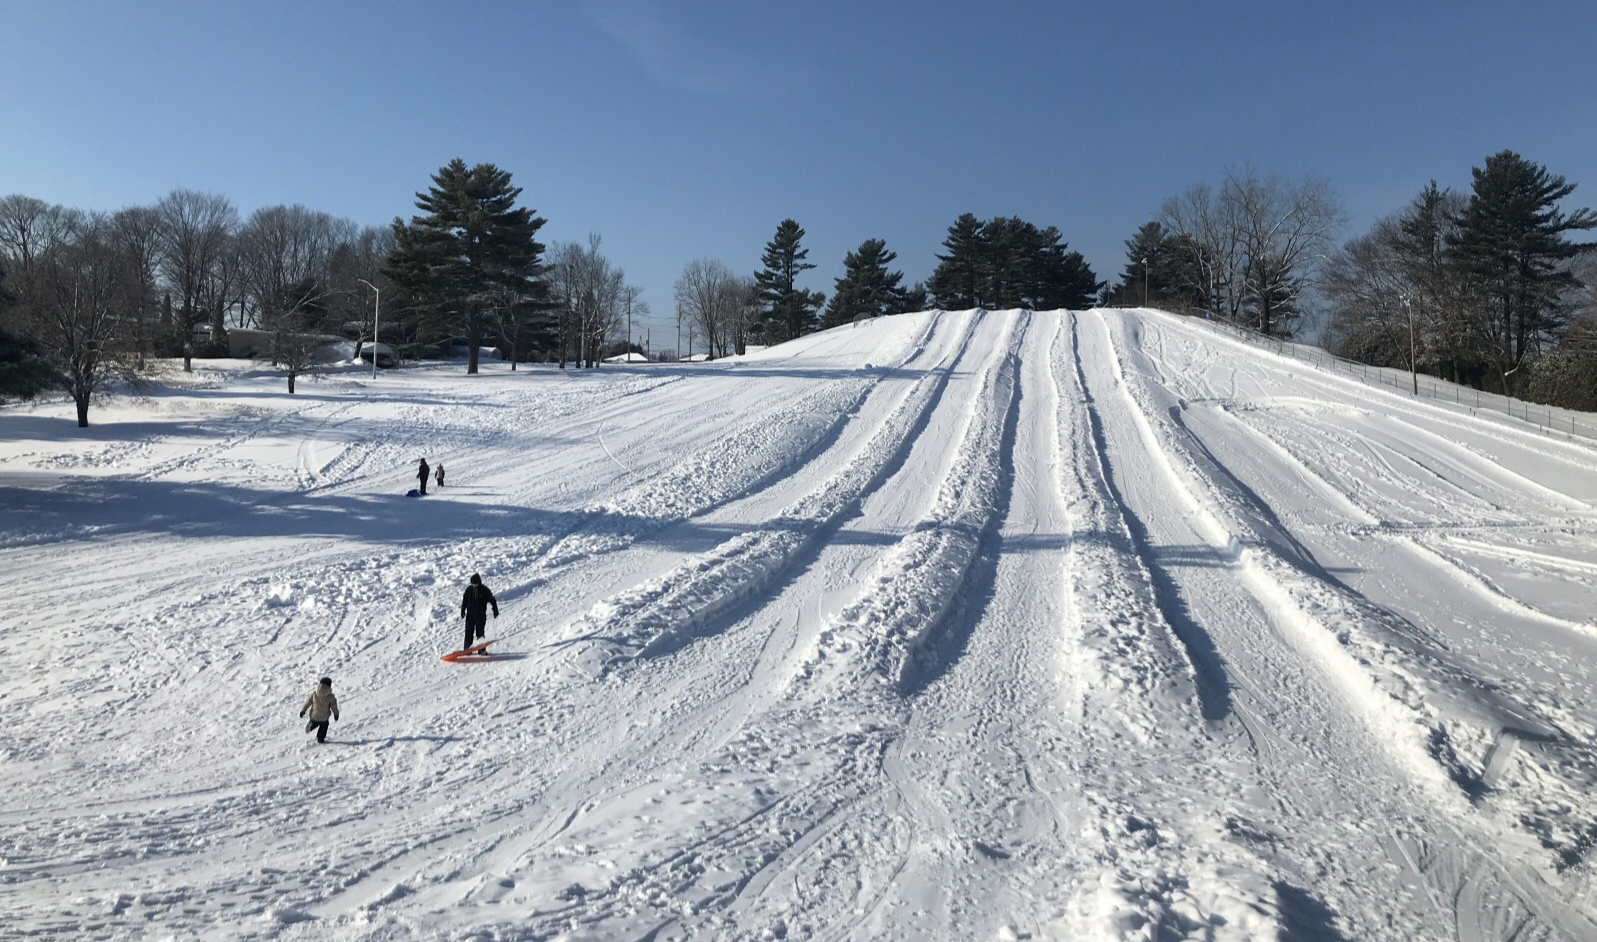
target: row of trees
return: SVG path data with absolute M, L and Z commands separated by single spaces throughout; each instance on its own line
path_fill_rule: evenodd
M 1597 217 L 1588 208 L 1565 212 L 1559 206 L 1576 185 L 1511 151 L 1502 151 L 1473 170 L 1472 190 L 1467 196 L 1431 183 L 1402 210 L 1378 221 L 1370 231 L 1351 240 L 1330 257 L 1323 276 L 1332 319 L 1328 345 L 1337 353 L 1376 365 L 1399 366 L 1490 389 L 1584 409 L 1597 409 L 1597 260 L 1590 245 L 1571 240 L 1571 234 L 1597 227 Z
M 430 188 L 416 195 L 418 214 L 385 227 L 367 227 L 298 205 L 264 207 L 243 218 L 225 196 L 178 189 L 150 206 L 135 206 L 110 214 L 76 210 L 16 194 L 0 199 L 0 400 L 65 388 L 77 403 L 79 424 L 86 425 L 92 397 L 113 382 L 138 382 L 150 358 L 201 355 L 228 355 L 230 333 L 246 329 L 255 348 L 281 369 L 292 394 L 298 377 L 317 368 L 329 342 L 350 341 L 353 356 L 376 330 L 375 302 L 381 298 L 382 339 L 402 350 L 418 350 L 460 337 L 468 348 L 467 372 L 477 372 L 481 346 L 498 345 L 512 362 L 537 355 L 595 365 L 627 315 L 648 312 L 622 271 L 599 251 L 599 238 L 547 248 L 535 238 L 544 220 L 516 203 L 522 191 L 498 167 L 455 160 L 433 175 Z
M 78 404 L 79 423 L 86 426 L 90 399 L 113 381 L 137 381 L 151 357 L 229 354 L 229 335 L 248 329 L 251 352 L 271 356 L 294 393 L 298 376 L 317 369 L 328 344 L 343 339 L 357 355 L 376 331 L 379 299 L 383 340 L 405 353 L 451 341 L 465 344 L 468 373 L 478 372 L 480 349 L 492 343 L 512 362 L 538 357 L 590 367 L 619 350 L 633 350 L 630 326 L 619 346 L 622 324 L 649 311 L 639 291 L 601 250 L 601 238 L 545 246 L 536 236 L 546 221 L 518 203 L 522 193 L 506 170 L 456 159 L 432 175 L 430 187 L 415 195 L 416 214 L 383 227 L 367 227 L 298 205 L 265 206 L 244 218 L 225 196 L 178 189 L 155 203 L 109 214 L 78 211 L 16 194 L 0 200 L 0 396 L 31 396 L 49 388 L 66 388 Z M 711 357 L 743 352 L 749 343 L 776 343 L 839 324 L 927 308 L 934 292 L 921 284 L 906 286 L 883 239 L 868 239 L 847 255 L 831 296 L 798 286 L 800 276 L 811 268 L 797 221 L 781 222 L 753 278 L 738 275 L 716 260 L 690 262 L 675 287 L 679 333 Z M 1089 300 L 1094 279 L 1078 253 L 1068 251 L 1056 230 L 1002 217 L 982 223 L 967 213 L 951 228 L 934 282 L 940 306 L 1080 306 Z
M 676 284 L 679 332 L 685 325 L 690 349 L 699 340 L 710 357 L 743 351 L 746 342 L 773 344 L 815 331 L 870 318 L 926 309 L 934 304 L 945 309 L 1025 307 L 1044 309 L 1081 307 L 1091 303 L 1100 286 L 1080 253 L 1069 250 L 1055 227 L 1040 228 L 1019 218 L 999 217 L 984 222 L 968 213 L 957 218 L 943 244 L 947 250 L 929 282 L 904 286 L 903 273 L 892 269 L 897 256 L 882 239 L 868 239 L 844 257 L 844 274 L 835 280 L 832 296 L 798 286 L 799 276 L 815 267 L 801 243 L 806 231 L 793 219 L 783 220 L 761 254 L 761 269 L 750 279 L 739 277 L 719 261 L 702 259 L 689 263 Z
M 1041 228 L 1015 217 L 996 217 L 985 222 L 968 213 L 961 215 L 950 228 L 943 244 L 949 254 L 938 254 L 939 263 L 927 285 L 937 305 L 944 309 L 1025 307 L 1039 310 L 1077 308 L 1089 305 L 1098 291 L 1098 282 L 1081 254 L 1068 249 L 1056 227 Z
M 1328 183 L 1311 177 L 1291 182 L 1247 168 L 1228 172 L 1217 188 L 1202 183 L 1165 202 L 1160 217 L 1145 224 L 1126 242 L 1127 263 L 1119 284 L 1105 292 L 1109 303 L 1149 304 L 1221 318 L 1267 335 L 1291 337 L 1318 299 L 1328 319 L 1324 345 L 1339 355 L 1374 365 L 1401 367 L 1488 389 L 1583 409 L 1597 409 L 1597 251 L 1570 236 L 1597 227 L 1597 216 L 1586 208 L 1566 212 L 1559 207 L 1576 186 L 1538 164 L 1506 149 L 1473 169 L 1469 194 L 1429 184 L 1402 209 L 1338 248 L 1334 237 L 1344 218 Z
M 1109 303 L 1133 303 L 1185 310 L 1201 309 L 1213 316 L 1274 336 L 1292 336 L 1306 310 L 1307 293 L 1344 217 L 1329 183 L 1314 177 L 1291 181 L 1245 167 L 1228 171 L 1217 188 L 1203 182 L 1166 201 L 1158 218 L 1143 225 L 1127 244 L 1128 262 L 1119 286 L 1107 294 Z
M 798 286 L 799 275 L 817 266 L 807 261 L 808 251 L 800 244 L 806 231 L 793 219 L 782 220 L 762 255 L 762 268 L 751 277 L 739 276 L 723 263 L 712 259 L 697 259 L 687 264 L 675 287 L 679 335 L 686 337 L 690 352 L 699 341 L 710 358 L 744 352 L 748 343 L 775 344 L 819 330 L 865 319 L 925 309 L 927 295 L 924 286 L 903 287 L 903 273 L 889 268 L 897 257 L 881 239 L 868 239 L 844 258 L 844 274 L 836 280 L 832 297 Z
M 0 374 L 0 396 L 30 396 L 49 388 L 66 388 L 76 403 L 80 425 L 86 425 L 90 401 L 97 392 L 116 379 L 136 379 L 150 357 L 224 351 L 229 326 L 265 330 L 278 335 L 272 350 L 291 383 L 308 361 L 308 351 L 296 341 L 311 323 L 360 316 L 359 279 L 376 280 L 385 249 L 383 233 L 298 206 L 264 207 L 243 220 L 225 197 L 179 189 L 150 206 L 135 206 L 113 213 L 83 212 L 17 194 L 0 198 L 0 358 L 21 365 L 26 381 L 9 382 Z

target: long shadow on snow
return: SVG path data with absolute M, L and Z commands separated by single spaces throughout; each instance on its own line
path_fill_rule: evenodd
M 77 479 L 50 489 L 0 486 L 0 530 L 6 547 L 34 546 L 129 535 L 169 535 L 198 538 L 333 537 L 378 544 L 439 542 L 464 538 L 542 535 L 558 538 L 587 528 L 629 534 L 667 548 L 696 552 L 741 531 L 736 528 L 687 521 L 664 527 L 654 518 L 602 512 L 518 506 L 489 506 L 450 500 L 446 494 L 411 499 L 398 495 L 334 495 L 256 490 L 219 484 L 119 478 Z M 24 477 L 0 472 L 0 482 Z
M 881 365 L 854 367 L 806 367 L 798 364 L 783 368 L 734 362 L 722 365 L 712 360 L 710 364 L 681 365 L 651 368 L 633 368 L 631 372 L 645 376 L 659 376 L 657 370 L 670 369 L 673 373 L 686 374 L 684 378 L 698 377 L 733 378 L 775 378 L 790 381 L 832 381 L 859 378 L 863 375 L 874 375 L 882 380 L 902 380 L 915 381 L 930 373 L 931 369 Z M 616 366 L 606 368 L 619 371 L 627 368 Z M 967 374 L 953 373 L 957 376 Z
M 1281 922 L 1278 935 L 1279 942 L 1346 942 L 1346 938 L 1336 927 L 1334 912 L 1319 899 L 1307 891 L 1282 881 L 1277 881 L 1274 886 L 1281 916 Z
M 1155 603 L 1185 651 L 1194 669 L 1196 691 L 1202 716 L 1209 721 L 1225 719 L 1230 713 L 1230 684 L 1224 661 L 1208 632 L 1197 622 L 1173 578 L 1152 547 L 1147 527 L 1130 506 L 1115 479 L 1102 420 L 1095 397 L 1085 381 L 1078 336 L 1073 330 L 1072 341 L 1079 383 L 1086 405 L 1093 443 L 1103 467 L 1102 483 L 1118 508 L 1132 539 L 1133 548 L 1148 570 Z M 1186 566 L 1203 553 L 1200 548 L 1183 548 L 1177 561 Z M 1224 565 L 1221 554 L 1211 549 L 1208 554 L 1214 558 L 1213 565 Z
M 78 428 L 75 417 L 60 416 L 20 415 L 0 413 L 0 441 L 11 442 L 37 439 L 47 443 L 73 442 L 116 443 L 141 443 L 156 437 L 173 438 L 203 437 L 214 438 L 218 432 L 201 421 L 139 421 L 93 424 L 86 428 Z
M 505 409 L 511 406 L 501 403 L 487 402 L 464 396 L 449 398 L 394 394 L 365 390 L 340 394 L 298 391 L 292 394 L 283 389 L 258 389 L 254 390 L 186 388 L 175 387 L 168 393 L 157 394 L 159 398 L 179 398 L 203 400 L 228 400 L 232 399 L 273 400 L 288 403 L 311 401 L 356 405 L 454 406 L 468 405 L 475 409 Z M 75 418 L 65 420 L 75 425 Z
M 1300 569 L 1318 575 L 1323 581 L 1330 581 L 1330 575 L 1309 550 L 1289 532 L 1272 507 L 1227 467 L 1208 447 L 1197 433 L 1184 420 L 1184 403 L 1170 406 L 1168 411 L 1173 425 L 1183 433 L 1198 459 L 1206 466 L 1207 475 L 1238 495 L 1243 505 L 1247 507 L 1260 525 L 1262 538 L 1282 556 L 1293 562 Z
M 996 595 L 996 570 L 1004 547 L 999 528 L 1008 515 L 1014 488 L 1014 449 L 1023 395 L 1018 353 L 1010 353 L 1015 359 L 1015 390 L 1004 420 L 1004 428 L 1000 439 L 997 496 L 992 512 L 978 539 L 977 549 L 961 583 L 958 600 L 945 614 L 941 623 L 929 631 L 925 643 L 918 649 L 901 674 L 898 690 L 905 698 L 916 695 L 945 674 L 964 655 L 974 632 Z
M 376 745 L 391 745 L 402 742 L 421 742 L 448 743 L 464 741 L 464 737 L 452 735 L 437 736 L 419 735 L 397 736 L 377 737 L 361 739 L 340 739 L 330 738 L 319 745 L 336 745 L 353 746 Z

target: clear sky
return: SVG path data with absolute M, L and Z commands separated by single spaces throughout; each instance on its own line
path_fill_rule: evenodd
M 412 214 L 414 196 L 450 158 L 499 164 L 524 188 L 523 202 L 547 219 L 543 240 L 582 240 L 595 231 L 656 313 L 656 346 L 673 310 L 672 286 L 686 261 L 709 256 L 751 275 L 779 220 L 792 216 L 807 229 L 811 287 L 830 292 L 845 253 L 869 238 L 884 238 L 909 282 L 929 276 L 948 226 L 959 214 L 1014 215 L 1059 229 L 1105 279 L 1123 270 L 1125 240 L 1171 196 L 1245 162 L 1290 178 L 1312 173 L 1330 180 L 1350 217 L 1344 238 L 1404 205 L 1430 179 L 1463 190 L 1486 155 L 1510 148 L 1579 184 L 1570 206 L 1597 206 L 1597 1 L 1267 2 L 949 2 L 643 2 L 639 0 L 484 2 L 0 0 L 0 194 L 16 192 L 89 210 L 150 203 L 177 186 L 225 194 L 246 214 L 261 206 L 294 202 L 372 225 Z

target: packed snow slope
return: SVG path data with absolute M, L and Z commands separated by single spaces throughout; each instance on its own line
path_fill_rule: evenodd
M 145 396 L 98 409 L 84 432 L 60 403 L 0 410 L 0 936 L 8 939 L 539 940 L 1597 940 L 1597 753 L 1597 450 L 1450 404 L 1415 400 L 1240 344 L 1198 323 L 1152 311 L 932 313 L 883 319 L 717 363 L 463 373 L 458 365 L 337 373 L 286 396 L 281 378 L 238 363 L 171 373 Z M 498 594 L 492 657 L 455 664 L 461 592 L 474 571 Z M 331 676 L 343 714 L 322 746 L 296 714 L 320 676 Z M 446 486 L 405 498 L 419 458 L 447 467 Z

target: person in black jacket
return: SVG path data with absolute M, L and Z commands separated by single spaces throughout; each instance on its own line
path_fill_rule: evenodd
M 427 487 L 430 471 L 429 465 L 424 457 L 420 461 L 418 471 L 419 487 L 419 491 L 421 495 L 425 496 L 427 492 Z
M 488 607 L 492 606 L 494 618 L 497 619 L 499 613 L 496 599 L 479 575 L 474 573 L 470 578 L 470 585 L 465 589 L 461 605 L 461 613 L 465 620 L 465 639 L 462 650 L 472 647 L 475 640 L 484 638 Z

